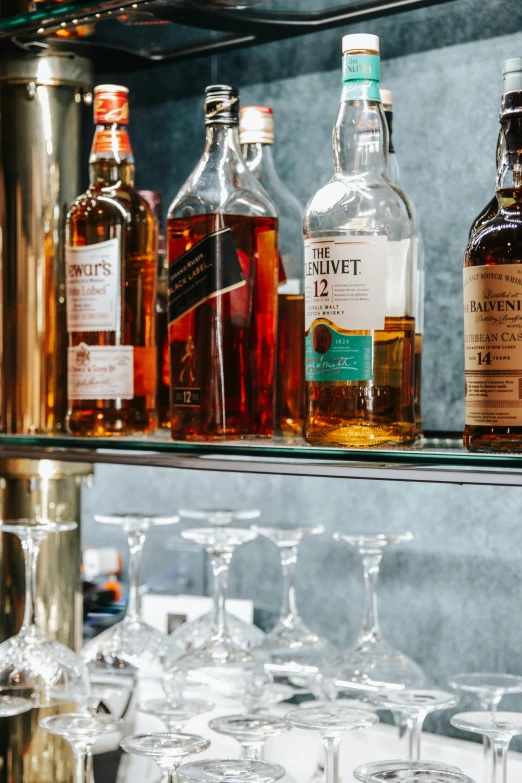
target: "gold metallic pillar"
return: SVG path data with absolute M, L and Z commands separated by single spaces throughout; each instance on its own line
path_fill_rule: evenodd
M 0 515 L 2 520 L 42 516 L 53 521 L 78 521 L 78 530 L 50 535 L 42 544 L 38 560 L 37 586 L 37 612 L 39 625 L 49 636 L 78 650 L 81 645 L 83 606 L 80 575 L 80 547 L 81 485 L 92 477 L 93 468 L 90 464 L 44 460 L 0 460 Z M 38 723 L 44 716 L 77 709 L 73 703 L 62 703 L 49 708 L 35 709 L 28 713 L 8 719 L 0 719 L 0 783 L 72 783 L 74 772 L 72 752 L 64 740 L 39 730 Z M 24 559 L 19 539 L 14 534 L 0 533 L 0 642 L 17 633 L 22 623 L 25 590 Z

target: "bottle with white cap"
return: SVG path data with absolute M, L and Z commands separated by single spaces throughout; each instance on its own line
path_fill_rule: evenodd
M 274 142 L 274 122 L 272 108 L 265 106 L 245 106 L 240 111 L 239 137 L 244 158 L 250 170 L 257 178 L 277 207 L 279 220 L 279 235 L 278 338 L 276 381 L 276 407 L 275 422 L 277 431 L 286 436 L 302 435 L 305 402 L 303 317 L 304 313 L 304 277 L 302 229 L 303 209 L 296 198 L 278 176 L 274 163 L 272 149 Z
M 504 96 L 511 92 L 522 91 L 522 57 L 507 58 L 503 63 L 502 67 L 503 79 L 503 91 L 502 102 L 504 102 Z M 478 216 L 473 223 L 470 230 L 470 236 L 486 222 L 491 219 L 496 215 L 498 208 L 498 202 L 495 194 Z M 497 167 L 498 167 L 504 153 L 503 133 L 501 128 L 498 138 L 497 147 Z
M 416 271 L 415 338 L 414 406 L 417 431 L 417 436 L 421 437 L 423 430 L 421 404 L 421 380 L 424 315 L 425 263 L 424 244 L 419 228 L 419 221 L 416 208 L 411 198 L 401 185 L 400 180 L 400 168 L 393 140 L 393 93 L 390 89 L 380 88 L 380 94 L 387 123 L 389 136 L 388 151 L 387 173 L 390 180 L 400 196 L 404 199 L 414 231 L 414 259 Z
M 343 37 L 343 88 L 339 110 L 333 133 L 334 175 L 310 200 L 305 210 L 305 324 L 307 404 L 305 420 L 305 437 L 312 444 L 355 447 L 406 444 L 414 441 L 416 434 L 414 404 L 415 298 L 414 231 L 405 202 L 387 178 L 388 131 L 379 93 L 379 38 L 373 35 L 357 34 Z
M 519 83 L 522 58 L 513 58 L 503 65 L 508 88 L 503 96 L 500 117 L 502 132 L 501 152 L 496 179 L 496 213 L 472 232 L 465 252 L 463 273 L 464 315 L 465 415 L 464 443 L 470 451 L 522 452 L 522 91 Z

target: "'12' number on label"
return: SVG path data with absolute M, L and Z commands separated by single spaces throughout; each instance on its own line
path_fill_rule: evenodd
M 328 281 L 324 278 L 319 281 L 314 281 L 314 297 L 327 297 L 328 295 L 327 289 L 328 285 Z M 320 294 L 318 290 L 319 284 L 323 285 L 322 286 L 322 290 Z

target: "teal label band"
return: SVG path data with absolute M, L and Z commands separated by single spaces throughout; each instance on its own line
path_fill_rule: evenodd
M 305 369 L 307 381 L 367 381 L 373 378 L 372 366 L 373 342 L 371 335 L 348 335 L 340 334 L 326 324 L 319 324 L 306 336 Z
M 342 67 L 342 76 L 344 88 L 343 93 L 343 100 L 347 100 L 363 98 L 380 102 L 379 84 L 380 78 L 380 57 L 376 55 L 361 54 L 357 55 L 344 54 L 343 58 Z

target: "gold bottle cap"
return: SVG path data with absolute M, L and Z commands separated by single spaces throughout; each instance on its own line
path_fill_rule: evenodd
M 274 129 L 273 112 L 271 108 L 264 106 L 247 106 L 240 109 L 239 139 L 241 144 L 255 143 L 274 144 Z
M 372 34 L 349 34 L 342 37 L 342 52 L 343 54 L 355 51 L 367 51 L 379 54 L 380 49 L 379 44 L 379 37 Z
M 393 92 L 390 90 L 384 88 L 380 88 L 379 92 L 380 92 L 381 101 L 383 105 L 384 110 L 388 110 L 388 111 L 392 110 L 393 106 Z

